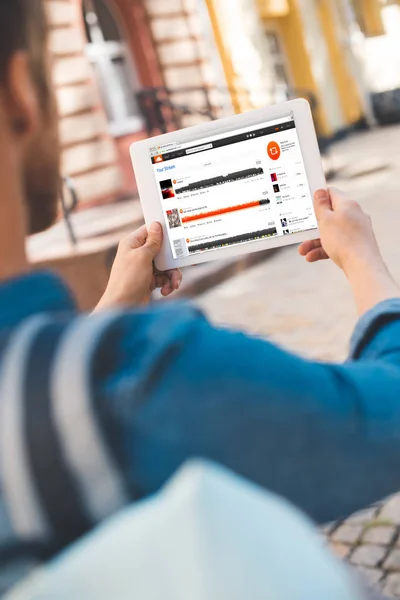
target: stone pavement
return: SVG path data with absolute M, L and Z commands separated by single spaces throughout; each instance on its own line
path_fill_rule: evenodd
M 278 252 L 261 264 L 233 278 L 198 298 L 197 303 L 215 323 L 242 329 L 262 337 L 267 337 L 288 348 L 309 357 L 331 361 L 345 359 L 350 335 L 356 321 L 356 314 L 346 280 L 331 263 L 308 265 L 298 256 L 295 248 L 291 247 Z M 341 172 L 336 184 L 361 203 L 365 210 L 371 214 L 378 239 L 385 257 L 396 279 L 400 282 L 400 127 L 393 127 L 356 135 L 337 146 L 331 160 Z M 358 567 L 371 583 L 379 585 L 389 597 L 400 598 L 400 494 L 377 506 L 352 517 L 344 522 L 329 526 L 324 529 L 333 550 L 341 557 Z

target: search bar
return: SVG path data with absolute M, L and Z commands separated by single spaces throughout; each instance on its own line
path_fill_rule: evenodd
M 189 148 L 186 152 L 187 155 L 202 151 L 211 149 L 213 148 L 213 144 L 211 143 L 205 145 L 190 149 Z

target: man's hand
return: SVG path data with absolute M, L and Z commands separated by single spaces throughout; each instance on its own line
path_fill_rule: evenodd
M 163 231 L 160 223 L 153 223 L 148 232 L 145 226 L 124 238 L 120 243 L 117 254 L 111 273 L 109 282 L 105 293 L 95 311 L 117 307 L 129 307 L 147 304 L 150 300 L 151 294 L 156 288 L 160 288 L 164 297 L 168 296 L 179 289 L 183 277 L 179 270 L 173 270 L 163 273 L 156 270 L 153 263 L 156 256 L 160 251 L 163 239 Z
M 361 315 L 382 300 L 400 296 L 399 291 L 391 277 L 381 255 L 373 230 L 370 218 L 363 211 L 357 202 L 347 200 L 339 190 L 332 188 L 328 191 L 320 190 L 315 193 L 314 203 L 321 239 L 303 242 L 299 249 L 299 253 L 311 263 L 330 258 L 342 269 L 348 278 L 352 287 L 359 312 Z
M 307 262 L 314 262 L 330 258 L 347 274 L 347 271 L 358 258 L 366 259 L 375 261 L 381 255 L 377 244 L 370 219 L 362 210 L 358 203 L 348 199 L 338 190 L 331 187 L 329 191 L 320 190 L 315 193 L 314 206 L 322 239 L 304 242 L 299 249 L 300 254 L 306 257 Z

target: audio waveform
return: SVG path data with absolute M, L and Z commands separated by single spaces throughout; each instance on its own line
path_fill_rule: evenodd
M 175 189 L 176 196 L 184 193 L 197 191 L 203 189 L 216 186 L 241 180 L 253 177 L 256 177 L 264 174 L 264 170 L 261 168 L 253 168 L 249 169 L 240 171 L 229 174 L 226 176 L 220 176 L 192 183 L 185 187 Z
M 270 199 L 264 199 L 260 200 L 254 201 L 239 205 L 223 208 L 217 209 L 213 211 L 206 212 L 188 216 L 182 218 L 182 223 L 187 223 L 199 220 L 210 218 L 221 215 L 225 214 L 239 211 L 260 206 L 267 205 L 270 203 Z
M 277 231 L 276 227 L 271 228 L 227 238 L 223 238 L 223 239 L 205 242 L 201 244 L 193 245 L 188 247 L 189 254 L 192 254 L 198 252 L 221 248 L 242 243 L 254 241 L 269 237 L 277 236 Z

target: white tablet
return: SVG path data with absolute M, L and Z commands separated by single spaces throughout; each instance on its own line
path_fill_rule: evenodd
M 313 193 L 320 188 L 327 188 L 310 107 L 306 100 L 300 99 L 144 140 L 132 145 L 131 154 L 146 224 L 159 221 L 164 227 L 164 242 L 162 250 L 156 261 L 156 266 L 161 270 L 191 265 L 215 259 L 224 259 L 243 254 L 296 243 L 318 237 L 317 223 L 313 207 Z

